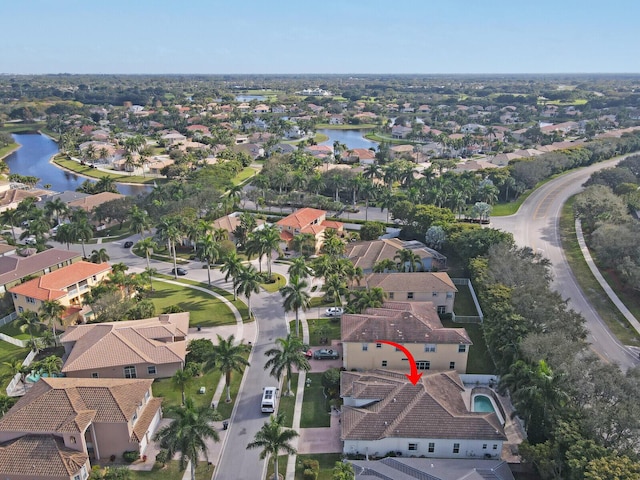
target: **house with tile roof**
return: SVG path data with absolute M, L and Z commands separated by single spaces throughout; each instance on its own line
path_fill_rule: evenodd
M 326 211 L 310 208 L 302 208 L 275 223 L 280 231 L 281 239 L 287 244 L 287 248 L 291 248 L 291 243 L 295 235 L 304 234 L 310 234 L 314 236 L 316 240 L 315 249 L 318 253 L 324 241 L 324 236 L 326 229 L 332 229 L 342 234 L 345 225 L 341 222 L 326 220 Z
M 106 461 L 110 456 L 121 457 L 126 450 L 144 453 L 162 418 L 161 405 L 162 399 L 153 397 L 151 388 L 152 380 L 136 379 L 111 379 L 41 378 L 0 420 L 0 478 L 31 479 L 85 479 L 90 468 L 90 461 Z
M 429 271 L 436 269 L 441 270 L 446 269 L 447 261 L 447 257 L 434 250 L 427 247 L 419 241 L 404 241 L 398 238 L 392 238 L 390 239 L 384 239 L 368 241 L 362 241 L 350 243 L 346 246 L 346 256 L 356 267 L 360 267 L 364 273 L 371 273 L 375 265 L 380 261 L 389 259 L 395 261 L 395 257 L 399 250 L 406 249 L 411 250 L 420 257 L 422 265 L 421 271 Z
M 65 362 L 61 370 L 67 377 L 80 378 L 145 378 L 150 379 L 171 377 L 178 370 L 184 366 L 186 353 L 189 312 L 181 312 L 140 320 L 75 325 L 68 328 L 59 340 L 65 349 Z
M 110 201 L 126 197 L 123 195 L 118 193 L 108 192 L 103 192 L 91 195 L 73 200 L 68 203 L 69 208 L 79 208 L 84 210 L 90 214 L 95 208 L 104 203 Z
M 235 243 L 236 240 L 234 234 L 235 230 L 240 226 L 241 222 L 240 213 L 238 212 L 234 212 L 224 216 L 217 219 L 212 222 L 212 227 L 215 229 L 222 229 L 226 231 L 228 235 L 228 239 Z M 266 223 L 264 220 L 255 217 L 256 225 L 256 229 L 257 229 Z
M 364 312 L 357 314 L 343 314 L 341 318 L 341 337 L 343 345 L 343 367 L 347 369 L 369 370 L 379 368 L 406 370 L 408 366 L 408 360 L 403 351 L 378 340 L 386 340 L 401 344 L 411 353 L 416 362 L 418 370 L 455 371 L 462 374 L 466 372 L 468 355 L 472 342 L 465 328 L 444 328 L 432 302 L 407 302 L 387 300 L 380 308 L 367 308 Z
M 82 308 L 83 299 L 90 291 L 92 287 L 100 283 L 111 271 L 111 266 L 107 263 L 96 264 L 84 261 L 79 261 L 13 287 L 8 290 L 11 294 L 16 313 L 31 311 L 37 312 L 45 301 L 55 300 L 68 309 L 62 317 L 65 326 L 76 320 Z
M 373 150 L 362 148 L 354 148 L 346 151 L 343 155 L 343 161 L 348 162 L 357 162 L 362 165 L 366 165 L 375 163 L 375 153 Z
M 352 285 L 353 289 L 376 288 L 382 288 L 386 294 L 389 300 L 412 302 L 431 302 L 435 305 L 438 314 L 453 313 L 455 295 L 458 290 L 446 272 L 392 272 L 388 273 L 372 273 L 367 275 L 357 284 Z
M 404 373 L 385 370 L 367 372 L 342 371 L 341 376 L 341 396 L 344 400 L 341 418 L 341 437 L 344 454 L 366 454 L 374 456 L 383 456 L 390 452 L 395 452 L 397 456 L 408 456 L 464 459 L 469 458 L 500 459 L 503 443 L 507 440 L 502 423 L 494 412 L 472 412 L 471 395 L 465 388 L 458 374 L 453 371 L 424 374 L 415 386 L 406 377 Z

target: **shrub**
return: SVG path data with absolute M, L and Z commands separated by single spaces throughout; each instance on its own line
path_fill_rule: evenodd
M 163 467 L 166 463 L 168 459 L 168 450 L 164 449 L 162 449 L 156 454 L 155 461 L 163 465 Z
M 311 470 L 317 472 L 319 471 L 319 461 L 314 459 L 305 459 L 303 462 L 303 466 L 305 470 Z
M 123 454 L 123 459 L 128 462 L 133 462 L 139 459 L 140 456 L 138 451 L 125 451 Z
M 303 479 L 306 480 L 317 480 L 318 474 L 319 473 L 310 469 L 305 469 L 303 473 Z

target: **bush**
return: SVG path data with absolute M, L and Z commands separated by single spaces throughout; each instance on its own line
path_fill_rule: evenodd
M 133 462 L 139 459 L 140 455 L 138 451 L 125 451 L 123 454 L 123 459 L 128 462 Z
M 303 462 L 303 466 L 305 470 L 311 470 L 317 472 L 319 471 L 319 461 L 318 461 L 314 459 L 305 459 Z
M 168 450 L 164 449 L 162 449 L 156 454 L 155 461 L 163 465 L 164 466 L 168 460 Z
M 303 479 L 306 480 L 317 480 L 318 474 L 319 473 L 310 469 L 305 469 L 303 473 Z

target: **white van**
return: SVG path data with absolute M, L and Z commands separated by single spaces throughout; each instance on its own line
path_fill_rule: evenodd
M 277 403 L 277 394 L 279 389 L 276 387 L 263 387 L 263 393 L 261 403 L 261 413 L 274 413 L 276 409 Z

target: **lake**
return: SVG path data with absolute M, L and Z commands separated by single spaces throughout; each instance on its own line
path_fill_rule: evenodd
M 250 102 L 254 100 L 259 101 L 263 101 L 267 98 L 266 97 L 262 95 L 239 95 L 234 98 L 238 102 Z
M 37 177 L 41 179 L 37 185 L 40 189 L 46 184 L 50 184 L 52 190 L 60 192 L 67 190 L 75 191 L 87 178 L 57 167 L 49 161 L 51 157 L 59 152 L 58 144 L 46 136 L 39 134 L 13 134 L 12 136 L 17 143 L 21 145 L 19 149 L 8 156 L 4 160 L 9 167 L 11 173 Z M 151 191 L 152 187 L 140 185 L 126 185 L 117 183 L 117 188 L 120 193 L 133 196 Z
M 316 132 L 329 136 L 329 140 L 319 143 L 322 145 L 327 145 L 332 146 L 335 141 L 345 144 L 349 149 L 362 148 L 366 149 L 373 148 L 377 150 L 378 143 L 365 138 L 362 136 L 370 131 L 368 130 L 348 130 L 326 129 L 320 129 Z

